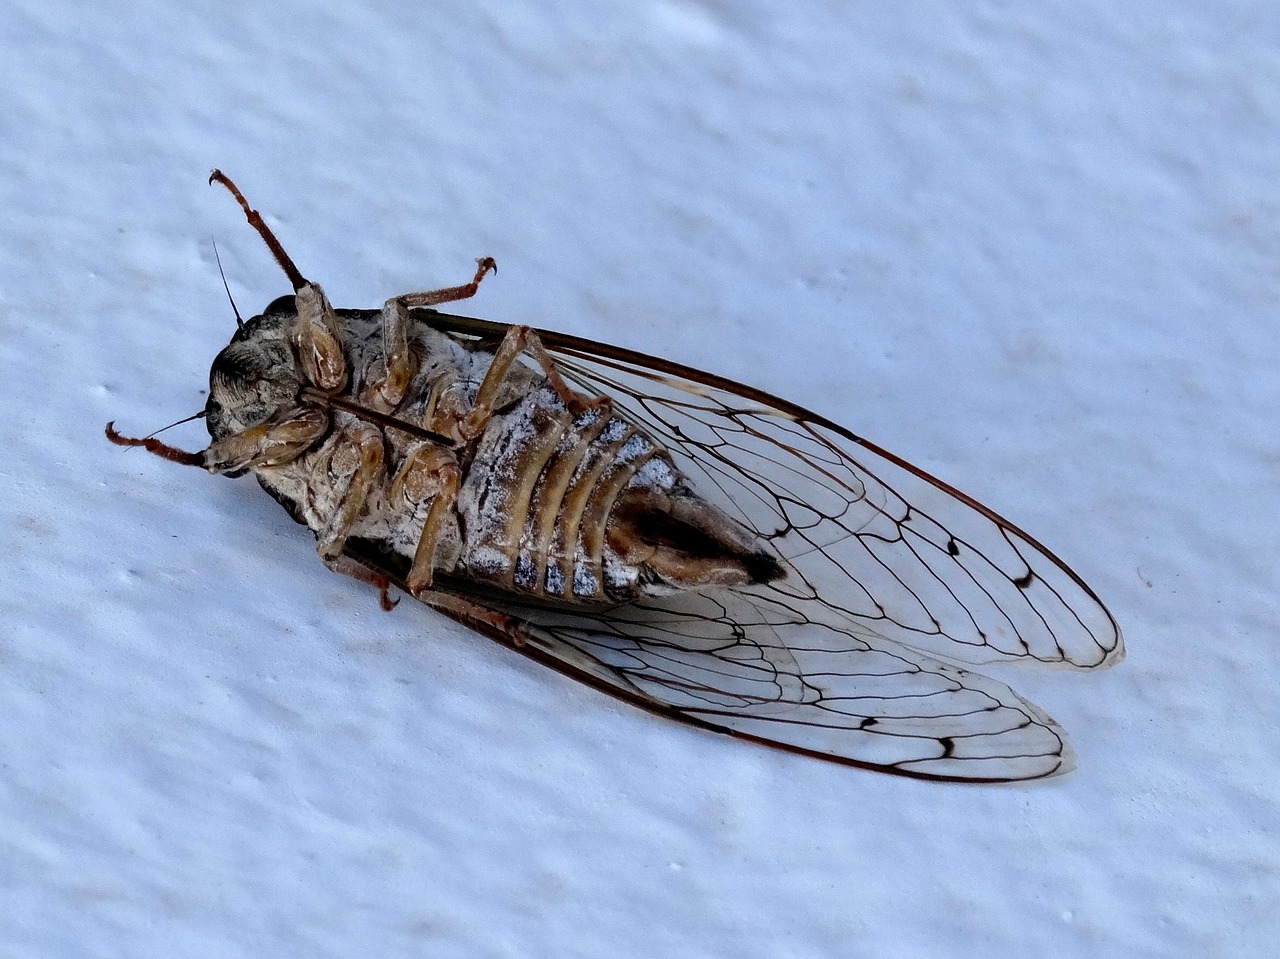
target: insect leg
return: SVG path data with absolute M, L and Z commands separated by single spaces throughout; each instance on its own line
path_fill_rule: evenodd
M 382 322 L 387 371 L 386 379 L 377 386 L 377 392 L 390 409 L 397 406 L 402 400 L 417 369 L 417 361 L 409 349 L 409 334 L 413 325 L 409 311 L 410 307 L 426 307 L 468 298 L 475 295 L 484 276 L 491 271 L 496 272 L 496 263 L 491 257 L 477 259 L 477 270 L 471 282 L 458 286 L 429 291 L 404 294 L 387 300 L 382 309 Z
M 384 442 L 382 434 L 375 426 L 359 421 L 345 423 L 339 430 L 328 465 L 328 474 L 334 488 L 339 490 L 336 506 L 324 526 L 317 534 L 317 552 L 326 561 L 336 558 L 341 552 L 352 529 L 365 506 L 383 468 L 384 454 Z
M 320 286 L 307 280 L 295 292 L 297 315 L 290 337 L 307 380 L 323 391 L 333 393 L 341 389 L 347 380 L 346 364 L 341 345 L 336 314 Z
M 278 418 L 217 440 L 203 451 L 192 453 L 168 445 L 152 437 L 138 438 L 124 436 L 115 431 L 113 422 L 108 424 L 105 431 L 108 441 L 121 446 L 140 446 L 157 456 L 184 465 L 197 466 L 216 474 L 241 472 L 247 469 L 285 465 L 295 459 L 325 434 L 329 426 L 329 417 L 326 411 L 313 406 L 300 406 Z
M 300 273 L 278 240 L 267 226 L 258 211 L 252 209 L 236 185 L 218 169 L 214 169 L 209 175 L 209 183 L 218 183 L 227 189 L 237 201 L 250 224 L 265 242 L 277 263 L 285 273 L 296 291 L 309 282 Z
M 491 608 L 452 593 L 428 589 L 416 596 L 421 602 L 480 632 L 491 636 L 496 633 L 503 640 L 517 647 L 525 645 L 526 635 L 520 628 L 519 620 Z
M 322 289 L 302 275 L 259 213 L 251 207 L 235 184 L 218 169 L 210 173 L 209 182 L 223 185 L 238 202 L 249 223 L 264 241 L 293 286 L 296 294 L 297 320 L 290 336 L 308 381 L 324 391 L 336 392 L 345 384 L 347 374 L 338 333 L 337 318 Z
M 445 448 L 423 444 L 417 447 L 410 453 L 392 481 L 390 498 L 392 503 L 403 501 L 416 505 L 430 498 L 431 502 L 416 549 L 411 569 L 406 578 L 406 584 L 412 595 L 418 596 L 431 586 L 436 549 L 443 523 L 457 498 L 461 485 L 461 474 L 455 453 Z
M 519 627 L 519 621 L 505 614 L 455 594 L 427 588 L 415 595 L 420 601 L 458 621 L 487 635 L 495 634 L 515 646 L 524 646 L 527 637 Z M 358 581 L 372 585 L 379 589 L 382 608 L 389 612 L 398 602 L 389 597 L 390 580 L 386 575 L 374 572 L 358 561 L 345 555 L 340 555 L 331 560 L 326 560 L 326 565 L 331 571 L 352 577 Z
M 608 397 L 587 398 L 575 392 L 568 386 L 536 333 L 526 326 L 512 326 L 503 338 L 481 383 L 471 410 L 457 423 L 456 430 L 459 439 L 464 441 L 472 439 L 481 433 L 492 414 L 492 406 L 503 380 L 521 352 L 527 353 L 541 369 L 551 386 L 571 413 L 577 415 L 592 407 L 603 406 L 609 403 Z
M 407 293 L 394 298 L 389 302 L 397 302 L 406 307 L 427 307 L 469 298 L 475 295 L 481 281 L 487 273 L 497 271 L 496 261 L 490 257 L 484 257 L 477 260 L 478 267 L 472 280 L 466 284 L 430 291 Z
M 295 459 L 325 434 L 330 424 L 329 413 L 314 406 L 301 406 L 290 411 L 282 417 L 224 437 L 214 442 L 203 454 L 205 469 L 212 473 L 237 473 L 247 469 L 283 465 Z
M 397 406 L 402 400 L 418 368 L 418 361 L 409 349 L 409 334 L 412 324 L 408 307 L 398 298 L 387 300 L 382 309 L 383 340 L 386 366 L 386 376 L 376 387 L 376 392 L 389 410 Z
M 389 612 L 397 605 L 398 601 L 391 598 L 389 593 L 391 580 L 384 574 L 374 572 L 358 561 L 344 555 L 340 555 L 331 559 L 325 560 L 325 565 L 333 572 L 348 576 L 360 582 L 371 585 L 379 590 L 379 600 L 382 610 Z
M 174 447 L 152 437 L 135 438 L 119 434 L 114 428 L 114 422 L 109 422 L 105 428 L 105 436 L 112 444 L 128 447 L 141 446 L 153 454 L 170 461 L 184 465 L 205 467 L 205 455 L 203 451 L 194 453 Z

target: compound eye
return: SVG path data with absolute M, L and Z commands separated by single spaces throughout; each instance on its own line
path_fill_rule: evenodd
M 215 359 L 210 370 L 210 388 L 208 410 L 210 428 L 234 432 L 261 422 L 296 403 L 299 382 L 292 356 L 284 343 L 255 341 L 234 341 L 222 350 Z M 218 413 L 215 425 L 214 410 Z
M 272 301 L 263 311 L 263 315 L 282 314 L 291 314 L 296 313 L 295 295 L 289 294 L 278 298 Z
M 260 345 L 239 342 L 230 344 L 220 352 L 213 362 L 210 373 L 211 389 L 216 394 L 243 391 L 248 385 L 262 378 L 269 367 L 269 358 L 265 356 Z

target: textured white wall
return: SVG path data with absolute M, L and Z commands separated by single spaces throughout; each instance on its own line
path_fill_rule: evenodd
M 18 956 L 342 956 L 1269 956 L 1280 931 L 1279 626 L 1280 360 L 1275 354 L 1280 267 L 1280 40 L 1272 3 L 845 4 L 484 2 L 242 6 L 212 3 L 100 5 L 14 0 L 0 19 L 0 527 L 7 572 L 0 602 L 0 953 Z M 467 311 L 616 341 L 747 380 L 831 415 L 990 503 L 1058 551 L 1106 598 L 1127 633 L 1129 660 L 1105 676 L 1003 674 L 1067 726 L 1082 761 L 1073 776 L 1028 789 L 924 785 L 807 761 L 665 724 L 559 679 L 407 602 L 386 617 L 367 590 L 323 571 L 306 536 L 250 482 L 226 483 L 105 444 L 103 422 L 142 432 L 200 408 L 208 363 L 233 327 L 211 251 L 214 234 L 240 309 L 251 312 L 288 288 L 226 195 L 202 184 L 214 164 L 232 174 L 338 305 L 370 306 L 395 292 L 460 281 L 482 253 L 503 266 Z M 174 442 L 201 443 L 197 424 L 174 432 Z

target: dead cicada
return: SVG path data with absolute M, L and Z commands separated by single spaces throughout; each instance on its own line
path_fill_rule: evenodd
M 216 170 L 210 178 L 231 190 L 296 291 L 242 325 L 212 365 L 206 420 L 213 442 L 198 454 L 107 430 L 108 439 L 230 477 L 248 472 L 318 539 L 318 552 L 331 568 L 380 586 L 384 607 L 393 584 L 442 612 L 546 665 L 643 708 L 690 724 L 828 760 L 929 780 L 1006 781 L 1046 777 L 1071 768 L 1071 753 L 1056 722 L 1004 685 L 947 662 L 1029 661 L 1084 669 L 1109 666 L 1123 656 L 1118 626 L 1091 588 L 1035 540 L 977 502 L 825 418 L 758 390 L 665 360 L 567 335 L 445 314 L 430 307 L 472 296 L 493 261 L 484 259 L 465 286 L 394 297 L 379 310 L 334 310 L 319 285 L 305 279 L 230 180 Z

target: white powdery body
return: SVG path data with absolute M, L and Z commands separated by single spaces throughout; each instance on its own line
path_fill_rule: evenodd
M 594 568 L 581 546 L 582 529 L 566 556 L 549 558 L 530 533 L 532 503 L 543 494 L 542 464 L 553 456 L 577 458 L 568 485 L 598 483 L 599 477 L 621 469 L 629 474 L 618 487 L 668 492 L 678 484 L 678 474 L 668 455 L 649 437 L 605 406 L 592 406 L 573 416 L 539 371 L 519 361 L 507 372 L 494 405 L 495 411 L 469 454 L 460 457 L 463 473 L 460 491 L 441 531 L 434 564 L 438 571 L 531 593 L 599 602 L 637 591 L 641 570 L 624 562 L 606 545 Z M 426 428 L 439 429 L 438 410 L 469 411 L 494 358 L 491 350 L 477 350 L 454 336 L 420 325 L 414 335 L 421 359 L 419 371 L 394 415 Z M 390 502 L 390 481 L 411 451 L 425 441 L 387 429 L 386 481 L 374 491 L 354 534 L 383 544 L 411 563 L 432 501 Z M 353 394 L 359 395 L 386 375 L 381 326 L 376 315 L 356 314 L 344 318 Z M 312 481 L 302 501 L 314 504 L 306 519 L 317 529 L 336 505 L 335 497 L 323 494 Z M 300 472 L 313 472 L 319 461 L 301 467 Z M 559 497 L 547 495 L 559 509 Z
M 585 565 L 577 564 L 574 569 L 573 590 L 575 596 L 588 597 L 595 595 L 599 590 L 600 586 L 599 582 L 593 573 Z
M 639 468 L 628 483 L 628 488 L 647 488 L 659 492 L 670 492 L 676 487 L 676 473 L 670 461 L 663 457 L 652 457 Z
M 605 606 L 670 592 L 690 568 L 668 558 L 662 573 L 652 565 L 658 546 L 646 539 L 647 510 L 664 510 L 677 501 L 705 518 L 717 511 L 694 495 L 666 449 L 601 397 L 581 396 L 571 405 L 523 355 L 503 375 L 479 435 L 447 450 L 396 426 L 335 408 L 332 431 L 319 446 L 284 467 L 259 470 L 260 479 L 323 541 L 331 535 L 374 430 L 382 443 L 382 467 L 361 481 L 369 485 L 348 537 L 400 558 L 389 567 L 407 576 L 417 557 L 441 482 L 457 477 L 457 490 L 427 551 L 434 572 L 520 595 Z M 472 340 L 418 324 L 410 334 L 417 370 L 401 401 L 392 407 L 381 394 L 387 373 L 383 324 L 377 311 L 340 311 L 338 315 L 349 379 L 342 398 L 412 426 L 450 435 L 472 411 L 496 355 Z M 723 515 L 712 523 L 731 549 L 749 549 L 750 534 Z M 257 321 L 259 338 L 279 343 L 292 316 L 272 314 Z M 629 503 L 626 514 L 614 514 L 621 497 Z

